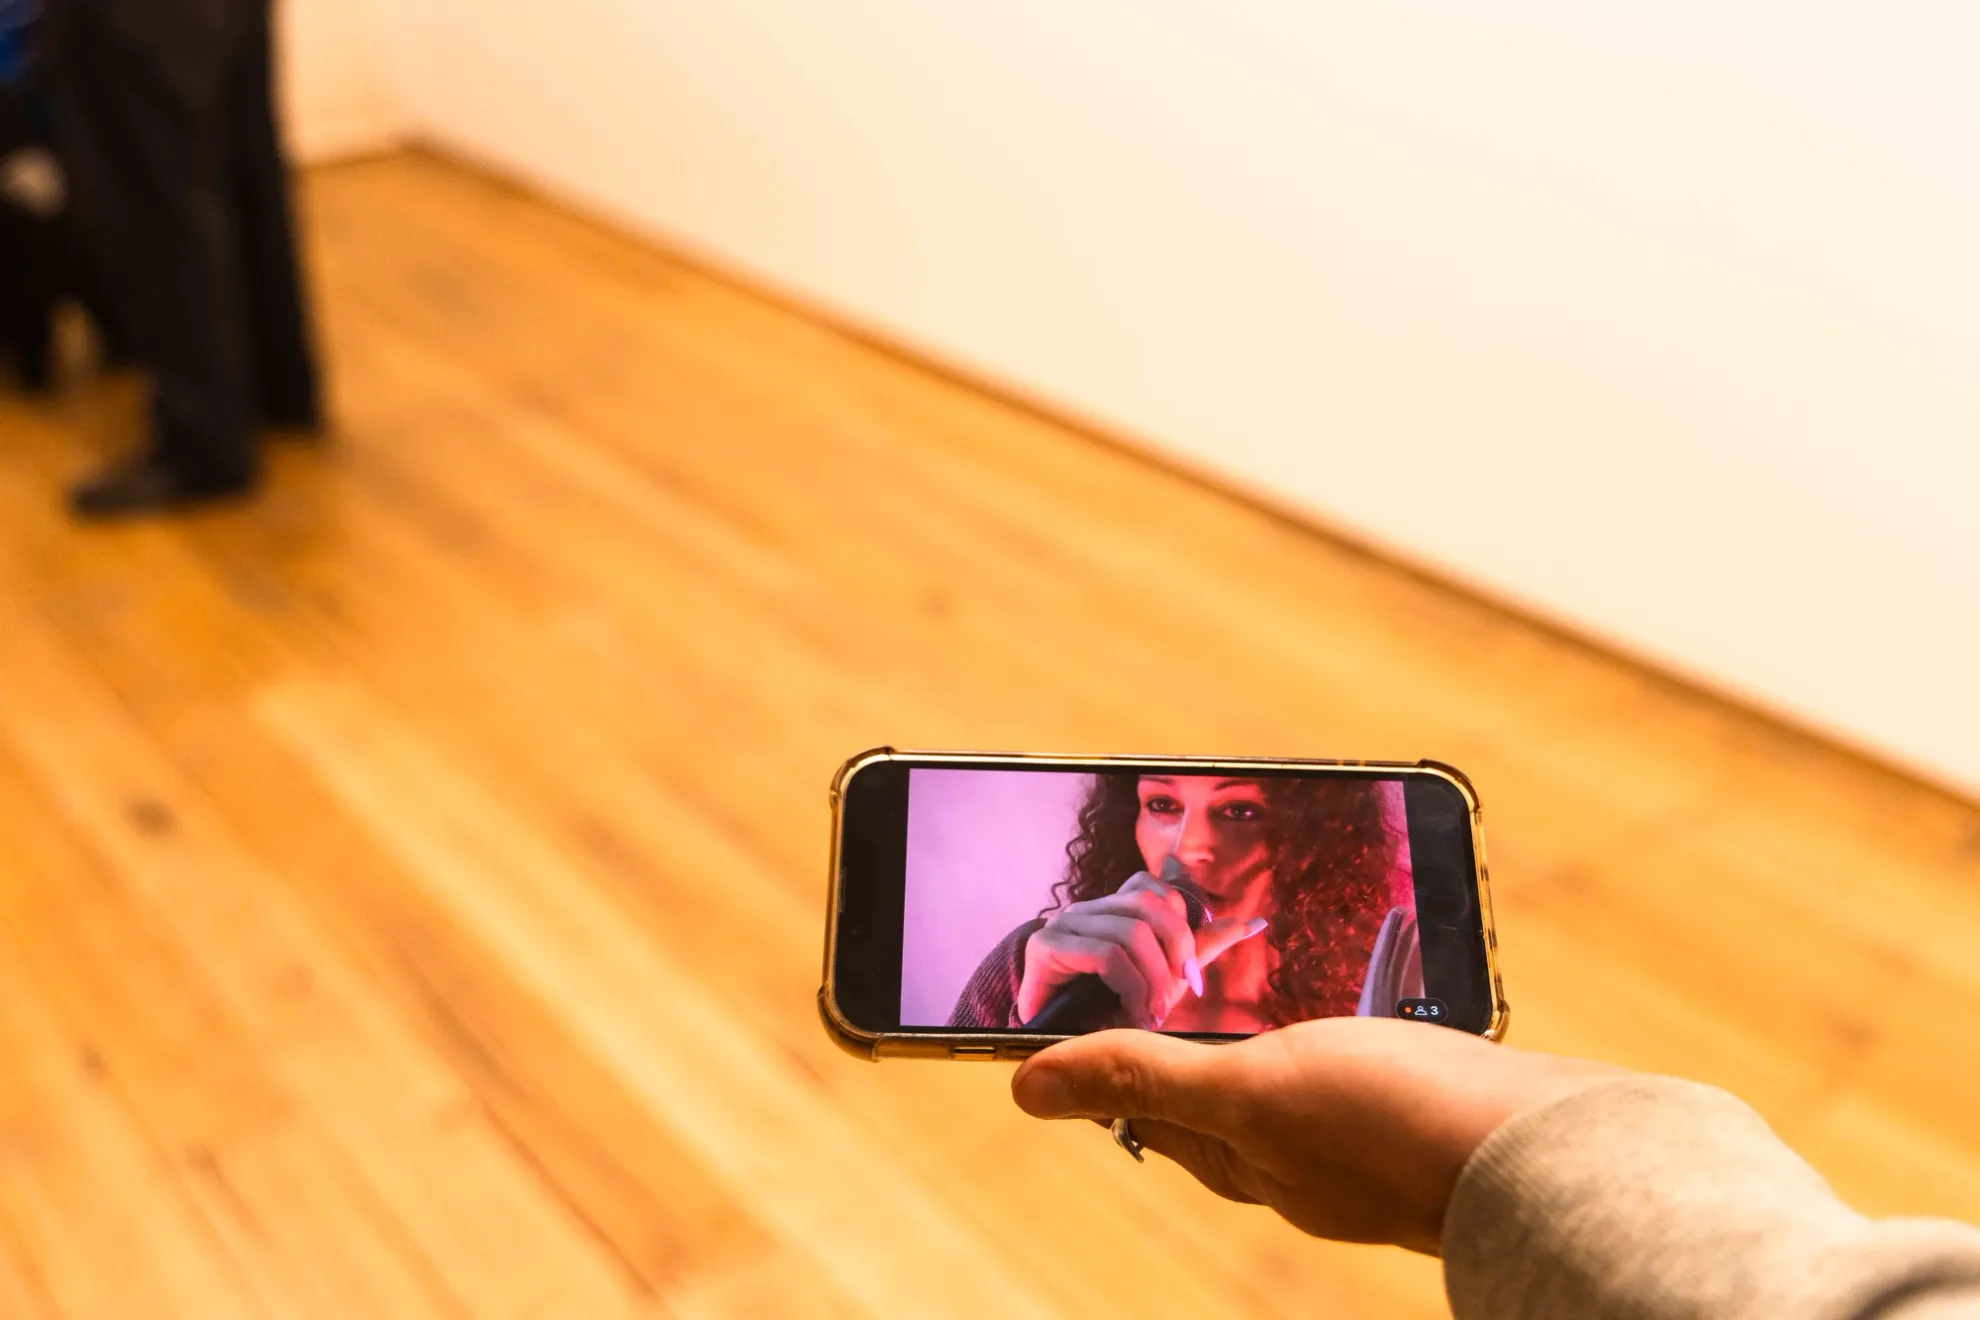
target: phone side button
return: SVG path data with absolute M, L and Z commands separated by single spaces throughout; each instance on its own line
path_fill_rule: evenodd
M 1038 1044 L 1015 1044 L 1002 1047 L 1001 1057 L 1008 1060 L 1020 1060 L 1028 1058 L 1037 1053 L 1045 1047 Z
M 951 1047 L 951 1058 L 962 1060 L 994 1060 L 997 1055 L 997 1047 L 990 1045 L 956 1045 Z

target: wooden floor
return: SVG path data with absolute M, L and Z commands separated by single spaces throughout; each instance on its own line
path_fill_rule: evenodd
M 1172 1167 L 1134 1167 L 1094 1128 L 1022 1120 L 998 1066 L 859 1064 L 836 1053 L 815 1022 L 828 776 L 845 755 L 873 744 L 1446 758 L 1471 772 L 1485 798 L 1515 1041 L 1709 1079 L 1745 1094 L 1866 1209 L 1980 1215 L 1980 811 L 1588 651 L 910 366 L 483 179 L 414 157 L 340 167 L 310 181 L 308 208 L 343 433 L 329 450 L 282 449 L 257 507 L 174 523 L 79 533 L 57 514 L 61 483 L 135 431 L 132 388 L 114 381 L 47 408 L 0 402 L 0 1316 L 237 1317 L 1433 1316 L 1443 1311 L 1436 1265 L 1391 1251 L 1332 1247 L 1196 1193 Z

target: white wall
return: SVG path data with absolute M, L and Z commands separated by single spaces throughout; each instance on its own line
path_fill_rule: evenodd
M 1825 7 L 1781 0 L 1521 0 L 1345 6 L 1301 0 L 1010 0 L 999 5 L 827 0 L 397 0 L 392 17 L 413 114 L 428 132 L 584 203 L 753 271 L 888 331 L 1205 463 L 1409 555 L 1970 788 L 1980 786 L 1980 301 L 1980 9 L 1957 2 Z
M 281 88 L 290 147 L 298 160 L 313 163 L 392 148 L 404 139 L 406 127 L 404 107 L 387 65 L 381 14 L 370 0 L 281 0 L 277 12 Z

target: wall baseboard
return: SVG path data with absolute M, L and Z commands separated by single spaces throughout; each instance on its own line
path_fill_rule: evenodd
M 296 162 L 302 165 L 326 164 L 356 157 L 382 154 L 403 148 L 411 141 L 410 127 L 402 116 L 389 113 L 367 113 L 339 116 L 300 116 L 288 125 L 290 150 Z
M 1666 656 L 1354 527 L 1344 527 L 1288 494 L 1085 412 L 1080 408 L 908 337 L 655 224 L 651 220 L 469 143 L 418 132 L 407 135 L 403 148 L 542 200 L 616 236 L 650 246 L 675 261 L 910 365 L 1217 493 L 1264 516 L 1426 584 L 1513 617 L 1546 635 L 1630 669 L 1650 683 L 1721 705 L 1868 769 L 1961 804 L 1980 804 L 1980 793 L 1935 767 L 1911 759 Z

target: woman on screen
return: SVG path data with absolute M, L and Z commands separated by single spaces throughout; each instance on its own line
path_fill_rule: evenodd
M 1078 832 L 1067 846 L 1068 866 L 1045 912 L 1006 935 L 977 967 L 956 1003 L 948 1025 L 960 1028 L 1018 1028 L 1031 1021 L 1062 987 L 1079 976 L 1097 973 L 1122 1001 L 1114 1024 L 1180 1032 L 1248 1034 L 1316 1017 L 1393 1014 L 1397 999 L 1422 994 L 1413 903 L 1384 808 L 1385 784 L 1345 778 L 1227 779 L 1209 775 L 1097 775 L 1078 816 Z M 1209 917 L 1193 932 L 1180 884 L 1162 880 L 1166 862 L 1170 881 L 1193 885 Z

